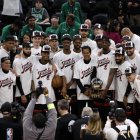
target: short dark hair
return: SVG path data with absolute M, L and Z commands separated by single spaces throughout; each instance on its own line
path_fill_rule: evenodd
M 82 49 L 82 53 L 84 49 L 89 49 L 89 50 L 91 54 L 91 48 L 87 45 L 88 46 L 83 46 Z
M 126 113 L 124 109 L 122 108 L 117 108 L 115 112 L 115 117 L 116 121 L 120 122 L 124 122 L 126 119 Z
M 57 106 L 58 107 L 62 110 L 69 110 L 69 104 L 68 100 L 64 99 L 62 99 L 58 101 Z
M 38 113 L 34 115 L 32 120 L 33 120 L 34 123 L 37 128 L 41 128 L 45 127 L 45 124 L 47 120 L 46 116 L 41 113 Z

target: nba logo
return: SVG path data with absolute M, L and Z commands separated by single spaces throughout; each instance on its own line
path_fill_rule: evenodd
M 11 128 L 7 128 L 7 139 L 5 140 L 13 140 L 13 129 Z

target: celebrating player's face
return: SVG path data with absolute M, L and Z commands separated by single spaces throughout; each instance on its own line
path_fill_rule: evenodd
M 76 39 L 74 42 L 73 40 L 74 48 L 78 50 L 79 49 L 81 48 L 82 42 L 80 39 Z
M 6 47 L 7 51 L 10 51 L 14 49 L 15 45 L 15 41 L 8 41 L 4 43 L 5 47 Z
M 51 40 L 49 41 L 49 45 L 50 45 L 52 49 L 56 49 L 58 46 L 58 41 L 56 40 Z
M 38 46 L 40 46 L 41 42 L 41 37 L 33 37 L 32 39 L 33 45 Z
M 48 61 L 49 60 L 50 52 L 46 52 L 48 51 L 44 52 L 41 52 L 42 60 L 44 61 Z
M 10 69 L 11 64 L 10 60 L 8 60 L 4 61 L 1 65 L 2 69 L 6 71 L 9 71 Z
M 125 49 L 126 53 L 128 56 L 132 56 L 134 53 L 134 48 L 130 47 L 126 47 Z
M 80 34 L 82 38 L 86 38 L 88 36 L 89 32 L 89 31 L 85 29 L 81 29 L 79 32 L 79 34 Z
M 23 54 L 27 57 L 29 57 L 31 54 L 31 48 L 27 48 L 29 47 L 25 48 L 27 47 L 23 48 Z
M 89 49 L 83 49 L 82 53 L 84 58 L 84 60 L 90 60 L 91 58 L 91 53 Z
M 64 51 L 65 50 L 70 50 L 71 41 L 69 40 L 64 40 L 62 43 Z
M 124 59 L 124 55 L 120 54 L 115 54 L 115 60 L 117 64 L 121 64 Z

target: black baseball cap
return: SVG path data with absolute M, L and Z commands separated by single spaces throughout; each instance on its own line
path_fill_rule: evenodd
M 103 29 L 103 26 L 101 24 L 97 23 L 93 26 L 93 29 L 97 29 L 95 28 L 99 29 Z
M 131 37 L 127 35 L 124 35 L 122 38 L 123 41 L 131 41 Z
M 33 31 L 32 36 L 33 37 L 41 37 L 42 35 L 43 34 L 39 31 Z
M 4 42 L 11 41 L 16 41 L 16 40 L 15 36 L 11 35 L 8 35 L 8 37 L 7 35 L 4 41 Z
M 2 57 L 1 59 L 1 63 L 2 63 L 7 60 L 11 60 L 10 59 L 9 57 Z
M 50 52 L 51 51 L 51 47 L 49 45 L 45 45 L 43 46 L 41 51 L 44 52 Z
M 89 30 L 89 26 L 86 24 L 81 24 L 80 29 L 81 30 Z
M 123 48 L 121 47 L 117 48 L 115 51 L 115 55 L 118 54 L 125 55 L 125 52 Z
M 29 42 L 24 42 L 22 45 L 23 48 L 31 48 L 31 43 Z
M 72 41 L 71 36 L 68 34 L 64 34 L 61 39 L 61 41 L 68 40 Z
M 133 67 L 129 67 L 125 69 L 125 74 L 127 75 L 131 75 L 129 74 L 135 73 L 136 69 Z
M 82 41 L 82 39 L 81 35 L 77 34 L 73 36 L 73 41 L 74 41 L 78 39 Z
M 125 44 L 125 48 L 134 48 L 134 43 L 131 41 L 127 41 Z
M 58 38 L 57 34 L 53 34 L 49 35 L 49 40 L 58 40 Z

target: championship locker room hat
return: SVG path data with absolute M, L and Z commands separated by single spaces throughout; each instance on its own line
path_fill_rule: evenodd
M 71 36 L 68 34 L 64 34 L 61 39 L 61 41 L 68 40 L 72 41 Z
M 122 38 L 123 41 L 131 41 L 131 37 L 127 35 L 124 35 Z
M 11 60 L 10 59 L 9 57 L 5 57 L 1 58 L 1 63 L 2 63 L 7 60 Z
M 24 42 L 22 45 L 23 48 L 31 48 L 32 47 L 30 42 Z
M 33 31 L 32 36 L 33 37 L 41 37 L 42 35 L 43 34 L 39 31 Z
M 5 112 L 10 113 L 11 111 L 11 104 L 8 102 L 4 102 L 6 103 L 2 104 L 1 109 L 0 109 L 2 113 L 7 113 Z
M 125 48 L 134 48 L 134 43 L 131 41 L 127 41 L 125 44 Z
M 117 48 L 115 51 L 115 55 L 118 54 L 124 55 L 125 53 L 124 49 L 121 47 Z
M 16 40 L 15 36 L 11 35 L 7 35 L 9 36 L 6 36 L 5 40 L 3 40 L 4 42 L 11 41 L 16 41 Z
M 118 43 L 114 46 L 117 48 L 123 47 L 122 48 L 124 47 L 123 44 L 119 43 Z
M 80 29 L 81 30 L 89 30 L 89 26 L 86 24 L 81 24 Z
M 51 47 L 49 45 L 45 45 L 43 46 L 41 51 L 44 52 L 50 52 L 51 51 Z
M 57 34 L 53 34 L 49 35 L 49 40 L 58 40 L 58 38 Z
M 101 24 L 97 23 L 93 26 L 93 29 L 97 29 L 95 28 L 99 29 L 103 29 L 103 26 Z
M 77 34 L 73 36 L 73 41 L 74 41 L 78 39 L 82 41 L 82 39 L 81 35 Z
M 125 74 L 127 75 L 131 75 L 129 74 L 135 73 L 135 68 L 133 67 L 129 67 L 125 69 Z

